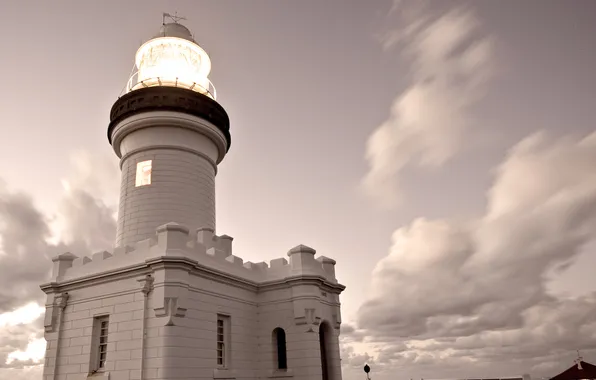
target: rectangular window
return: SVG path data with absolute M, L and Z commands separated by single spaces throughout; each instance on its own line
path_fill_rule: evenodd
M 104 370 L 106 362 L 107 356 L 108 335 L 109 325 L 109 321 L 107 316 L 103 316 L 94 318 L 92 349 L 91 352 L 92 357 L 91 364 L 92 368 L 91 369 L 92 372 L 100 371 Z
M 137 163 L 136 180 L 136 187 L 143 186 L 151 184 L 152 162 L 152 160 L 148 160 Z
M 218 367 L 225 368 L 229 367 L 230 345 L 230 336 L 229 338 L 230 327 L 229 316 L 221 315 L 217 315 L 217 363 Z
M 99 342 L 98 349 L 99 347 L 98 368 L 101 369 L 105 368 L 107 352 L 108 330 L 108 322 L 107 318 L 100 322 Z

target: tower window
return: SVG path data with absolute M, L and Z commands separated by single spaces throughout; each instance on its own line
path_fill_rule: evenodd
M 93 334 L 93 344 L 91 352 L 92 356 L 91 367 L 92 372 L 100 371 L 104 369 L 106 363 L 107 355 L 108 333 L 109 321 L 107 315 L 102 317 L 98 317 L 94 319 Z
M 218 367 L 225 368 L 229 366 L 230 343 L 229 335 L 230 323 L 229 316 L 221 315 L 217 315 L 217 363 Z
M 152 162 L 152 160 L 148 160 L 137 163 L 136 178 L 136 187 L 143 186 L 151 184 Z
M 273 330 L 273 339 L 274 359 L 276 362 L 276 369 L 281 370 L 287 370 L 287 356 L 286 339 L 286 335 L 285 331 L 281 328 L 277 328 Z

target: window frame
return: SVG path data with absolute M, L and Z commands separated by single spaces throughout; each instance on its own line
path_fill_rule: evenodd
M 109 333 L 110 329 L 109 316 L 107 315 L 93 317 L 92 346 L 90 351 L 91 357 L 90 363 L 91 365 L 90 372 L 93 373 L 98 372 L 102 372 L 106 370 L 106 366 L 108 354 Z M 102 354 L 104 355 L 102 360 Z
M 151 159 L 137 162 L 136 166 L 135 177 L 135 187 L 140 187 L 147 186 L 152 184 L 152 172 L 153 160 Z M 149 168 L 147 176 L 145 173 L 145 168 Z
M 230 316 L 225 314 L 217 314 L 216 325 L 216 360 L 217 368 L 222 369 L 226 369 L 230 368 L 231 361 L 230 332 L 231 325 L 230 320 Z

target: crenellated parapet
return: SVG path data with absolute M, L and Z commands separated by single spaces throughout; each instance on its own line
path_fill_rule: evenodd
M 203 228 L 191 233 L 187 227 L 176 223 L 168 223 L 157 228 L 154 237 L 137 242 L 135 245 L 118 247 L 112 252 L 101 251 L 90 256 L 77 256 L 71 253 L 65 253 L 53 258 L 54 266 L 52 282 L 57 282 L 95 275 L 134 266 L 163 257 L 171 257 L 182 258 L 204 268 L 222 272 L 259 284 L 301 275 L 320 277 L 331 283 L 337 283 L 335 275 L 335 261 L 323 256 L 315 258 L 316 251 L 304 245 L 299 245 L 293 248 L 287 253 L 288 259 L 280 258 L 272 260 L 268 263 L 264 262 L 255 263 L 242 261 L 243 259 L 233 254 L 233 238 L 227 235 L 216 235 L 213 229 Z

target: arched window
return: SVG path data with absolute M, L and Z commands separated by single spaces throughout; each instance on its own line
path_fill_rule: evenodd
M 276 361 L 276 369 L 281 370 L 287 370 L 287 361 L 286 340 L 286 336 L 285 331 L 281 328 L 277 328 L 273 330 L 273 340 L 274 358 Z

